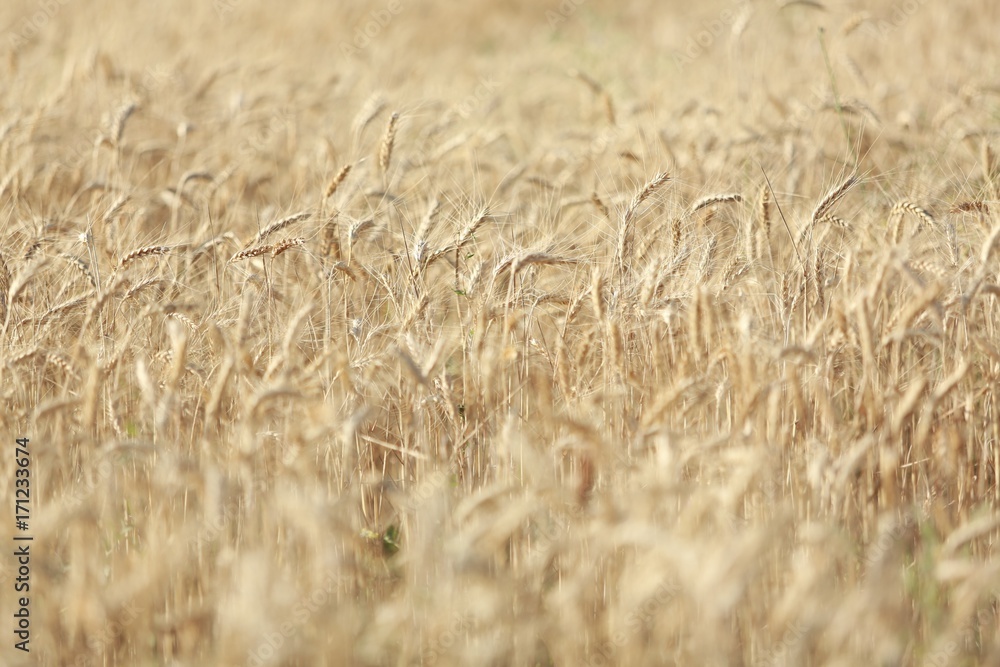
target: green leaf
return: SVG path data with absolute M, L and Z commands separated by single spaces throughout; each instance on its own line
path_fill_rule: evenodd
M 389 556 L 395 555 L 399 551 L 400 545 L 400 533 L 399 528 L 393 524 L 386 528 L 382 536 L 382 546 L 384 555 Z

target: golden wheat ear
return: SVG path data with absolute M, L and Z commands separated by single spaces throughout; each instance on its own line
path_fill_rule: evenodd
M 126 268 L 133 263 L 144 258 L 156 256 L 165 255 L 171 252 L 172 248 L 168 246 L 152 245 L 137 248 L 121 257 L 115 267 L 115 271 L 120 271 Z
M 383 174 L 387 173 L 390 165 L 400 116 L 398 112 L 391 113 L 391 115 L 382 138 L 379 149 L 378 160 L 379 166 Z

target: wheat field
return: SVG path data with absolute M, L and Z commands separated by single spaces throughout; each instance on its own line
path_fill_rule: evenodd
M 1000 665 L 998 400 L 1000 289 L 1000 75 L 994 41 L 1000 8 L 985 0 L 648 2 L 502 0 L 266 3 L 261 0 L 146 2 L 6 0 L 0 8 L 0 410 L 8 454 L 2 458 L 2 665 Z M 32 486 L 27 527 L 15 528 L 15 480 L 25 461 Z M 19 602 L 17 546 L 30 533 L 30 604 Z M 30 653 L 17 647 L 18 609 L 30 610 Z M 15 454 L 15 438 L 29 438 L 28 455 Z

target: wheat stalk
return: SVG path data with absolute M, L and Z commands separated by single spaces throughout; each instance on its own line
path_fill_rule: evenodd
M 965 201 L 956 203 L 951 210 L 952 213 L 965 212 L 972 212 L 989 213 L 990 209 L 987 202 L 980 200 L 973 200 L 971 201 Z
M 841 35 L 845 37 L 850 35 L 860 27 L 871 20 L 871 15 L 865 11 L 860 11 L 850 15 L 841 26 Z
M 59 253 L 59 256 L 65 260 L 96 289 L 98 283 L 90 271 L 90 267 L 81 259 L 67 253 Z
M 596 191 L 593 191 L 590 199 L 593 204 L 601 214 L 603 217 L 608 218 L 610 217 L 610 212 L 608 208 L 605 203 L 601 199 Z
M 332 265 L 332 269 L 340 272 L 345 274 L 350 280 L 356 282 L 357 280 L 357 276 L 353 270 L 343 261 L 338 261 Z
M 843 229 L 850 229 L 850 225 L 843 219 L 837 216 L 830 215 L 826 215 L 816 221 L 816 224 L 828 224 Z
M 150 286 L 164 283 L 165 281 L 161 278 L 155 277 L 151 277 L 141 281 L 130 287 L 122 297 L 123 302 L 127 301 L 143 290 Z M 112 290 L 108 290 L 107 293 L 112 293 Z
M 378 155 L 379 165 L 383 174 L 387 174 L 390 164 L 398 126 L 399 117 L 399 112 L 394 112 L 390 117 L 381 141 Z
M 890 211 L 889 216 L 891 220 L 895 220 L 892 236 L 893 243 L 898 243 L 901 239 L 903 221 L 905 214 L 909 213 L 917 218 L 921 224 L 926 224 L 932 228 L 936 226 L 934 218 L 924 209 L 908 201 L 900 201 L 895 204 Z M 918 232 L 921 226 L 918 225 Z
M 321 257 L 338 261 L 342 260 L 341 253 L 341 247 L 339 237 L 339 226 L 337 223 L 338 212 L 334 212 L 333 216 L 323 226 L 322 242 L 320 248 L 320 253 Z
M 130 196 L 127 194 L 121 194 L 116 200 L 101 217 L 104 222 L 107 223 L 113 220 L 124 207 L 126 203 L 130 200 Z
M 760 223 L 765 232 L 765 235 L 769 235 L 770 229 L 772 197 L 771 199 L 770 189 L 766 182 L 760 187 L 759 202 L 758 206 L 759 208 Z
M 385 108 L 386 102 L 380 93 L 375 92 L 368 98 L 359 110 L 353 124 L 353 131 L 355 138 L 355 142 L 359 141 L 361 136 L 367 127 L 378 115 Z
M 111 137 L 114 145 L 120 146 L 126 123 L 138 107 L 135 101 L 128 101 L 116 110 L 113 121 L 111 131 Z
M 426 252 L 428 247 L 428 239 L 437 216 L 440 210 L 440 201 L 437 197 L 433 197 L 428 202 L 428 207 L 416 232 L 414 238 L 414 242 L 413 257 L 419 271 L 426 256 Z
M 244 248 L 261 243 L 265 239 L 273 234 L 299 222 L 305 221 L 311 217 L 312 213 L 308 211 L 303 211 L 283 218 L 272 223 L 259 231 L 257 235 L 245 244 Z
M 63 354 L 56 352 L 49 352 L 45 354 L 45 361 L 61 369 L 68 377 L 75 379 L 79 379 L 79 374 L 67 358 Z
M 167 314 L 167 318 L 174 319 L 186 326 L 192 333 L 197 333 L 199 330 L 199 325 L 190 318 L 183 314 L 177 311 L 174 311 Z
M 479 211 L 466 225 L 460 233 L 456 245 L 459 249 L 468 243 L 468 242 L 490 216 L 490 211 L 488 206 L 484 206 Z
M 615 114 L 613 100 L 609 92 L 598 82 L 587 74 L 579 70 L 571 69 L 569 75 L 581 81 L 601 100 L 606 119 L 610 125 L 615 125 Z
M 115 268 L 116 272 L 128 267 L 131 264 L 141 259 L 153 256 L 158 256 L 168 254 L 173 249 L 168 246 L 162 246 L 152 245 L 138 248 L 121 257 Z
M 721 194 L 705 196 L 693 203 L 688 214 L 692 216 L 699 211 L 707 207 L 724 203 L 741 202 L 743 197 L 740 194 L 731 193 L 727 194 Z
M 633 197 L 623 213 L 618 236 L 618 242 L 615 253 L 616 259 L 615 263 L 618 268 L 620 278 L 624 276 L 626 259 L 630 253 L 632 240 L 632 224 L 639 207 L 671 178 L 667 172 L 658 172 Z
M 274 258 L 286 251 L 294 247 L 302 246 L 306 242 L 305 238 L 299 237 L 284 240 L 273 245 L 271 251 L 272 258 Z
M 359 240 L 362 234 L 375 226 L 373 217 L 362 220 L 354 220 L 349 228 L 348 237 L 351 243 L 352 244 Z
M 269 245 L 262 246 L 258 246 L 243 250 L 236 253 L 228 260 L 227 264 L 231 264 L 237 262 L 258 257 L 265 254 L 271 253 L 273 250 L 273 246 Z
M 349 174 L 353 167 L 353 164 L 347 164 L 342 167 L 333 178 L 328 185 L 324 193 L 324 199 L 328 199 L 333 196 L 339 187 Z
M 18 323 L 18 327 L 22 327 L 28 324 L 42 325 L 54 317 L 85 305 L 93 293 L 89 293 L 65 301 L 52 307 L 39 316 L 26 318 L 22 320 Z
M 996 225 L 991 231 L 989 235 L 982 245 L 980 255 L 980 263 L 985 268 L 989 261 L 1000 240 L 1000 225 Z
M 444 247 L 439 249 L 428 255 L 424 265 L 425 268 L 433 263 L 440 258 L 450 253 L 457 252 L 469 242 L 475 234 L 490 217 L 490 211 L 488 206 L 483 206 L 474 217 L 469 220 L 459 233 L 456 241 Z
M 639 207 L 661 187 L 671 179 L 670 175 L 666 172 L 659 172 L 652 177 L 644 186 L 644 187 L 635 194 L 621 217 L 622 228 L 627 229 L 632 222 Z
M 603 275 L 599 268 L 595 267 L 592 272 L 592 279 L 590 292 L 592 305 L 596 319 L 603 322 L 605 318 L 604 298 L 603 294 L 604 280 Z
M 820 201 L 814 210 L 810 220 L 815 224 L 835 206 L 859 180 L 858 172 L 853 172 L 838 185 L 830 190 Z

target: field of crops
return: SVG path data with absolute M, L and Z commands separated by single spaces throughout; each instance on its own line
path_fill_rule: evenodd
M 514 0 L 337 2 L 4 0 L 0 13 L 0 409 L 7 454 L 0 459 L 0 665 L 182 666 L 221 665 L 1000 665 L 998 387 L 1000 376 L 1000 74 L 996 38 L 1000 7 L 985 0 L 790 1 Z

